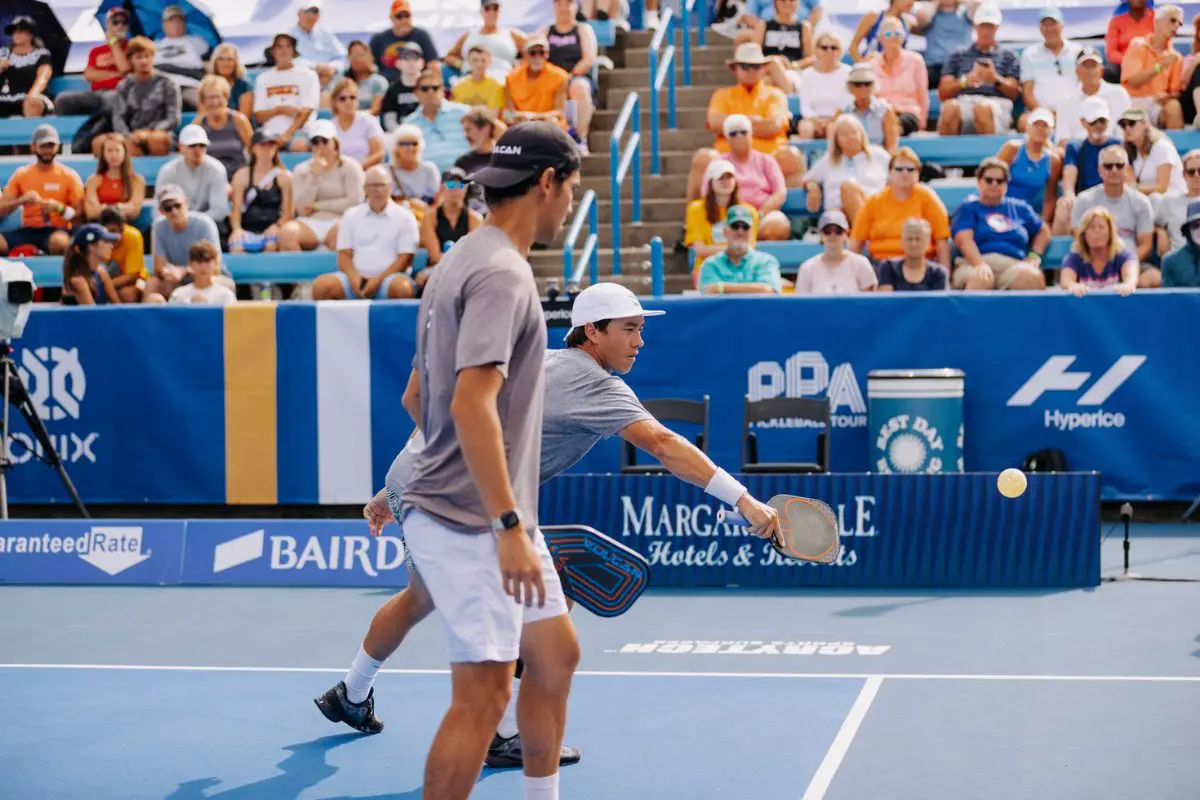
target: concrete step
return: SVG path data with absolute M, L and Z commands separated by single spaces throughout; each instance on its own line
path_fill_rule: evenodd
M 677 199 L 683 197 L 685 189 L 683 176 L 675 175 L 662 175 L 658 176 L 643 174 L 641 180 L 641 195 L 643 200 L 664 199 Z M 581 178 L 582 190 L 592 189 L 603 202 L 609 202 L 611 198 L 611 190 L 610 175 L 604 174 Z M 620 188 L 621 197 L 627 199 L 632 198 L 632 186 L 630 180 L 626 180 Z
M 623 222 L 621 228 L 622 248 L 647 246 L 653 237 L 657 236 L 662 238 L 665 250 L 672 250 L 677 239 L 683 234 L 683 220 L 681 216 L 678 220 L 646 222 L 639 223 Z M 600 224 L 598 231 L 598 247 L 605 248 L 612 248 L 612 232 L 611 223 Z M 551 249 L 561 249 L 566 232 L 565 230 L 554 239 Z M 585 237 L 581 235 L 580 244 Z
M 652 290 L 652 280 L 649 274 L 630 275 L 623 271 L 621 276 L 615 277 L 602 272 L 600 276 L 602 281 L 620 283 L 636 294 L 644 296 L 650 295 Z M 693 289 L 691 276 L 679 274 L 673 275 L 665 275 L 664 286 L 664 294 L 669 295 L 678 295 L 687 290 Z M 548 287 L 552 285 L 561 288 L 563 282 L 561 275 L 557 278 L 538 279 L 539 292 L 545 295 Z M 585 274 L 582 288 L 586 288 L 589 280 Z M 559 328 L 559 337 L 563 335 L 564 329 Z M 555 335 L 552 330 L 551 335 Z
M 732 53 L 732 48 L 727 46 L 715 46 L 711 45 L 703 48 L 692 48 L 691 57 L 693 69 L 699 66 L 716 66 L 725 67 L 726 60 L 730 58 Z M 620 61 L 617 60 L 617 56 L 613 56 L 614 63 L 617 67 L 645 69 L 649 67 L 649 48 L 626 49 Z M 676 55 L 676 63 L 682 68 L 683 49 L 677 48 Z
M 643 198 L 641 205 L 641 214 L 643 222 L 664 223 L 675 222 L 681 225 L 685 222 L 686 202 L 682 191 L 677 191 L 677 197 L 672 197 L 649 199 Z M 612 202 L 607 199 L 602 199 L 598 208 L 598 221 L 601 226 L 609 224 L 612 218 Z M 632 199 L 621 201 L 622 221 L 628 223 L 632 221 L 633 207 Z
M 649 47 L 654 31 L 631 31 L 619 33 L 614 47 L 609 50 L 621 50 L 644 49 Z M 706 35 L 706 44 L 721 46 L 726 45 L 731 45 L 731 40 L 707 30 Z M 695 48 L 699 47 L 698 31 L 694 29 L 689 31 L 691 44 Z M 678 46 L 682 46 L 682 37 L 677 28 L 672 42 Z
M 677 107 L 706 107 L 713 93 L 715 87 L 699 86 L 682 87 L 678 86 L 676 94 L 676 101 Z M 619 111 L 623 106 L 626 97 L 635 87 L 606 89 L 601 95 L 604 99 L 607 108 L 613 108 Z M 647 85 L 636 89 L 643 105 L 648 105 L 650 91 Z M 663 109 L 667 106 L 665 95 L 661 100 Z M 721 86 L 730 85 L 727 80 Z
M 637 87 L 648 86 L 650 78 L 648 65 L 640 68 L 606 71 L 601 73 L 601 90 L 622 87 Z M 714 66 L 692 66 L 692 87 L 709 86 L 726 86 L 732 83 L 732 72 L 722 64 Z M 681 72 L 677 68 L 677 90 L 682 87 Z
M 552 251 L 538 251 L 531 253 L 529 261 L 537 278 L 550 280 L 564 278 L 562 250 Z M 647 247 L 623 247 L 621 251 L 622 273 L 632 276 L 650 275 L 649 252 Z M 664 274 L 669 275 L 688 275 L 687 253 L 674 253 L 671 248 L 664 248 Z M 612 261 L 612 249 L 600 249 L 597 254 L 598 270 L 601 275 L 611 275 Z M 574 266 L 578 270 L 579 262 L 580 248 L 576 248 Z
M 660 158 L 662 162 L 662 174 L 667 175 L 686 176 L 690 168 L 694 150 L 660 151 Z M 600 150 L 593 150 L 592 155 L 584 156 L 582 178 L 606 176 L 610 174 L 609 163 L 610 159 L 607 147 Z M 650 164 L 649 147 L 649 137 L 647 136 L 642 140 L 641 169 L 643 175 L 648 173 Z
M 714 134 L 700 126 L 694 127 L 680 126 L 673 130 L 664 125 L 660 125 L 659 136 L 660 151 L 666 150 L 694 151 L 703 147 L 712 147 L 715 141 Z M 611 129 L 602 130 L 594 127 L 589 136 L 589 147 L 594 151 L 607 151 L 611 137 Z M 643 144 L 646 149 L 647 161 L 649 156 L 650 132 L 643 127 Z
M 705 129 L 707 110 L 705 105 L 699 106 L 676 106 L 676 126 L 681 129 Z M 594 114 L 591 128 L 593 132 L 610 132 L 617 120 L 620 112 L 620 108 L 614 109 L 598 109 Z M 668 114 L 665 101 L 660 108 L 660 124 L 665 126 L 668 120 Z M 643 128 L 647 127 L 649 119 L 649 110 L 648 105 L 645 110 L 641 112 L 641 121 Z

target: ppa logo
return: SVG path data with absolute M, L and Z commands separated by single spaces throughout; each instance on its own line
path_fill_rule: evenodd
M 815 351 L 802 351 L 794 354 L 783 363 L 764 361 L 754 364 L 748 371 L 747 396 L 753 401 L 784 396 L 793 398 L 827 396 L 830 403 L 831 427 L 858 428 L 867 426 L 867 405 L 856 374 L 850 362 L 839 364 L 832 370 L 822 353 Z M 765 423 L 765 427 L 824 427 L 819 423 L 809 420 L 777 420 Z M 850 413 L 837 413 L 844 408 Z
M 20 376 L 29 391 L 31 401 L 42 420 L 80 419 L 80 407 L 86 393 L 86 375 L 80 363 L 78 348 L 42 347 L 22 350 Z

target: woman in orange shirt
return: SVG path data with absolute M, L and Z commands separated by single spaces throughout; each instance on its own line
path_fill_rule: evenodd
M 84 186 L 84 210 L 87 221 L 97 221 L 104 206 L 115 206 L 126 220 L 136 220 L 141 213 L 146 196 L 146 179 L 134 172 L 129 143 L 125 137 L 119 134 L 105 134 L 99 147 L 96 173 L 89 177 Z
M 936 253 L 936 261 L 949 269 L 950 253 L 949 241 L 950 229 L 948 214 L 940 199 L 931 189 L 919 183 L 921 160 L 911 148 L 900 148 L 891 158 L 888 167 L 887 188 L 869 198 L 856 218 L 853 226 L 851 248 L 855 253 L 862 253 L 866 249 L 873 261 L 904 256 L 902 233 L 905 222 L 910 218 L 924 219 L 930 224 L 934 244 L 929 253 L 931 257 Z

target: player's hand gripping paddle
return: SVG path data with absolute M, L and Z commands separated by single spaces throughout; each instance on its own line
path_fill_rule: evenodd
M 649 562 L 639 553 L 592 528 L 580 525 L 540 526 L 541 531 L 559 574 L 566 596 L 598 616 L 614 617 L 625 613 L 642 594 L 649 583 Z
M 809 498 L 780 494 L 771 498 L 767 504 L 779 513 L 780 539 L 771 541 L 777 552 L 790 559 L 826 564 L 835 562 L 840 553 L 839 525 L 833 510 L 824 502 Z M 747 526 L 749 522 L 739 511 L 723 508 L 718 513 L 718 521 L 724 521 L 734 525 Z

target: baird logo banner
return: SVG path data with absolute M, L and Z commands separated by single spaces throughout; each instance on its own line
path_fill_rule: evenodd
M 1075 400 L 1074 406 L 1091 408 L 1096 410 L 1084 411 L 1057 409 L 1044 409 L 1043 414 L 1043 427 L 1066 431 L 1095 428 L 1123 428 L 1126 423 L 1125 414 L 1099 408 L 1146 362 L 1146 355 L 1126 355 L 1120 357 Z M 1067 371 L 1078 358 L 1073 355 L 1053 355 L 1006 401 L 1008 407 L 1030 407 L 1049 392 L 1078 392 L 1091 377 L 1090 371 Z
M 747 393 L 749 400 L 754 401 L 784 396 L 794 398 L 827 396 L 830 402 L 831 426 L 837 428 L 858 428 L 867 426 L 867 405 L 856 374 L 850 363 L 842 363 L 832 370 L 822 353 L 813 351 L 800 351 L 789 358 L 782 364 L 766 360 L 749 367 Z M 774 420 L 768 423 L 760 423 L 760 427 L 824 427 L 819 423 L 809 420 Z M 837 413 L 844 408 L 850 413 Z

